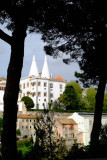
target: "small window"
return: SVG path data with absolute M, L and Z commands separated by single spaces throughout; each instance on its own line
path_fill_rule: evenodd
M 20 89 L 22 89 L 22 85 L 20 83 Z
M 51 88 L 53 88 L 53 84 L 51 82 L 50 87 Z
M 62 85 L 60 85 L 60 89 L 62 89 Z
M 52 94 L 51 92 L 50 97 L 53 98 L 53 93 Z
M 29 86 L 29 81 L 27 84 L 27 89 Z
M 67 127 L 65 127 L 65 131 L 67 131 Z
M 44 86 L 45 87 L 47 87 L 47 83 L 45 81 Z
M 41 82 L 38 82 L 38 86 L 41 86 Z
M 65 137 L 67 137 L 67 134 L 65 134 Z
M 23 83 L 23 89 L 25 89 L 25 83 Z
M 71 127 L 69 127 L 69 131 L 71 131 Z
M 38 92 L 38 96 L 41 96 L 41 92 Z
M 47 92 L 44 92 L 44 96 L 47 96 Z

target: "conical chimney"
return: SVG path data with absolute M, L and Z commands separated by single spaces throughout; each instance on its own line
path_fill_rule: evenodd
M 39 75 L 37 65 L 35 60 L 35 56 L 33 56 L 33 58 L 30 70 L 29 75 L 30 76 L 34 76 L 38 77 Z
M 49 80 L 50 76 L 47 62 L 47 57 L 45 56 L 44 64 L 43 67 L 41 77 L 44 78 L 48 78 Z

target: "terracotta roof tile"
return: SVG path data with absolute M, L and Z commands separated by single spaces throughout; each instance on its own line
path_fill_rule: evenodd
M 31 114 L 21 114 L 17 116 L 19 117 L 17 118 L 24 119 L 36 119 L 36 116 Z
M 5 80 L 7 80 L 3 77 L 0 77 L 0 81 Z
M 77 123 L 72 119 L 62 118 L 58 118 L 58 120 L 61 124 L 68 125 L 72 125 L 70 124 L 77 125 Z
M 50 78 L 50 80 L 55 81 L 65 81 L 66 82 L 66 80 L 65 80 L 59 75 L 55 78 Z
M 0 83 L 0 85 L 6 86 L 6 83 Z

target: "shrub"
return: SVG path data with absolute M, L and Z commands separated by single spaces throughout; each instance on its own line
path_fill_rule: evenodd
M 25 104 L 27 109 L 29 110 L 30 109 L 34 107 L 34 103 L 32 99 L 30 97 L 26 96 L 25 96 L 23 97 L 22 97 L 21 101 L 24 101 Z

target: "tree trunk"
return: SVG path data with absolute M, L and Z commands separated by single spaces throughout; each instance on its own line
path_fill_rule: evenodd
M 26 35 L 26 27 L 23 26 L 23 22 L 21 23 L 20 21 L 19 25 L 17 25 L 16 24 L 15 29 L 13 32 L 11 46 L 11 53 L 10 62 L 8 67 L 7 76 L 7 80 L 5 92 L 4 97 L 4 108 L 3 121 L 3 125 L 2 144 L 2 159 L 4 160 L 8 160 L 13 158 L 15 160 L 17 159 L 17 155 L 16 138 L 16 130 L 17 112 L 17 104 L 19 89 L 19 85 L 23 63 L 24 49 L 24 42 Z
M 98 90 L 96 95 L 96 99 L 95 110 L 94 117 L 93 128 L 91 134 L 91 144 L 95 145 L 97 144 L 99 140 L 99 136 L 101 128 L 101 122 L 103 107 L 104 95 L 106 83 L 106 78 L 105 76 L 101 76 L 98 87 Z

